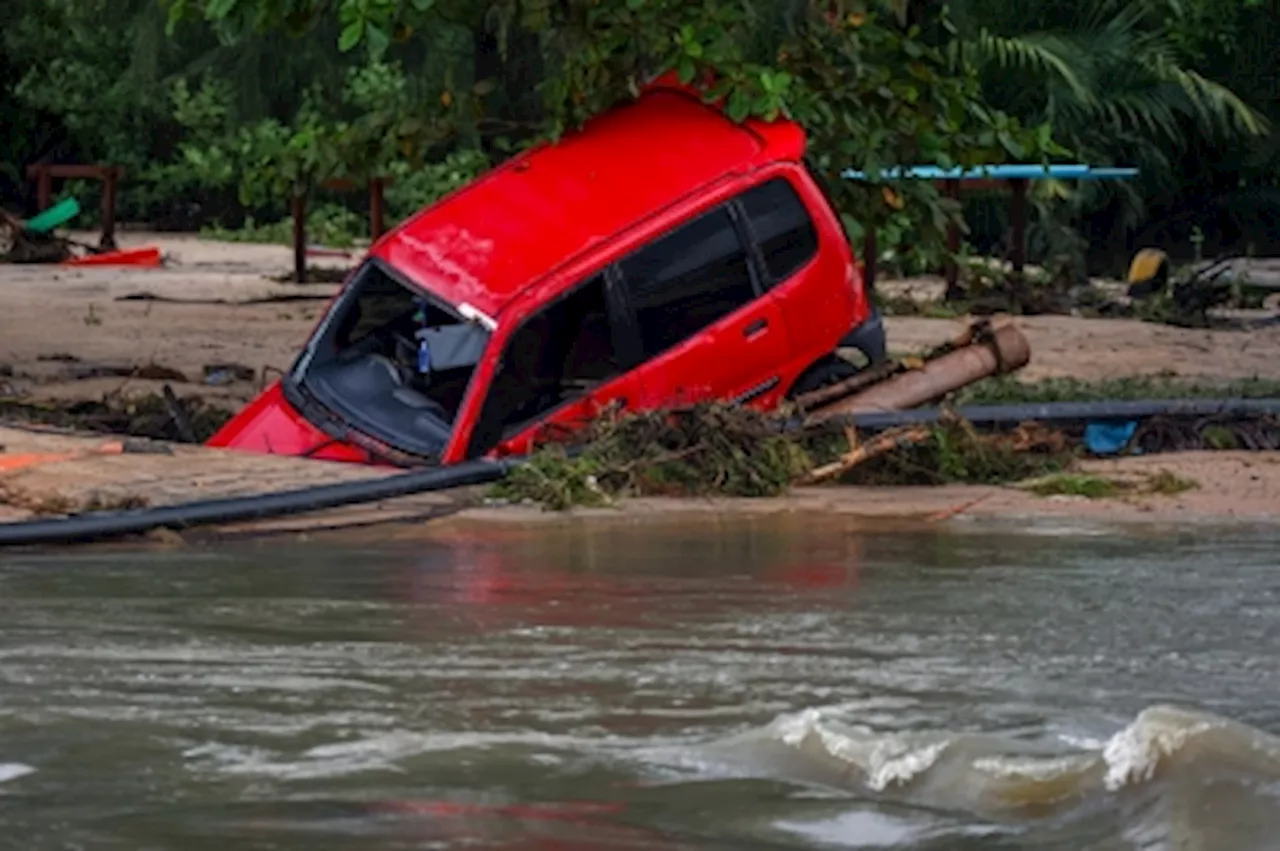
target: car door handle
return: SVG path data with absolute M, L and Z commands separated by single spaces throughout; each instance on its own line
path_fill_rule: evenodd
M 766 330 L 768 326 L 768 320 L 764 318 L 760 318 L 747 325 L 744 329 L 743 336 L 749 338 L 759 334 Z

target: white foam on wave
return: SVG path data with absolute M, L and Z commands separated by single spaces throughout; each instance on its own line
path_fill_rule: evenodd
M 1069 742 L 1060 734 L 1050 736 L 1050 741 L 1034 742 L 997 734 L 956 733 L 943 730 L 920 732 L 876 731 L 860 725 L 844 723 L 832 709 L 811 708 L 778 717 L 762 731 L 764 738 L 784 745 L 837 785 L 843 786 L 850 780 L 875 793 L 911 785 L 919 793 L 927 787 L 930 795 L 952 793 L 971 804 L 998 802 L 1046 802 L 1085 795 L 1093 791 L 1113 793 L 1125 787 L 1151 782 L 1166 763 L 1200 761 L 1241 771 L 1259 780 L 1280 779 L 1280 737 L 1212 714 L 1169 706 L 1152 706 L 1139 713 L 1133 721 L 1106 739 L 1078 737 Z M 928 773 L 926 787 L 916 784 Z
M 28 765 L 20 763 L 0 763 L 0 783 L 8 782 L 28 775 L 34 773 L 36 769 Z
M 1132 723 L 1111 737 L 1103 749 L 1103 758 L 1107 766 L 1104 784 L 1109 791 L 1115 791 L 1127 785 L 1150 781 L 1163 762 L 1191 755 L 1191 751 L 1221 762 L 1234 764 L 1256 774 L 1280 778 L 1280 739 L 1263 731 L 1224 718 L 1171 706 L 1154 706 L 1143 710 Z
M 921 741 L 916 737 L 887 733 L 875 733 L 865 727 L 836 725 L 825 718 L 822 709 L 811 708 L 775 719 L 767 734 L 793 749 L 803 750 L 810 741 L 816 742 L 827 755 L 861 771 L 864 784 L 873 791 L 883 791 L 894 785 L 904 785 L 933 766 L 949 747 L 947 738 L 936 738 L 931 741 Z

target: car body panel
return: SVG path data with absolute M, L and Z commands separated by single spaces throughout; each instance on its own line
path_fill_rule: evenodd
M 452 304 L 470 303 L 490 316 L 498 317 L 510 301 L 545 274 L 688 194 L 691 190 L 732 171 L 750 167 L 767 148 L 760 136 L 677 91 L 659 91 L 593 121 L 585 131 L 568 135 L 556 145 L 543 145 L 515 158 L 408 220 L 374 247 L 371 252 Z
M 369 453 L 344 441 L 338 440 L 313 425 L 285 399 L 281 383 L 277 381 L 269 387 L 215 434 L 205 445 L 216 448 L 231 448 L 258 453 L 308 457 L 313 459 L 363 463 L 372 462 Z

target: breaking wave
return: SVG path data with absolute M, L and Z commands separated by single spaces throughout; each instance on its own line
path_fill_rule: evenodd
M 1096 797 L 1121 794 L 1171 778 L 1235 782 L 1259 789 L 1280 782 L 1280 738 L 1242 723 L 1210 714 L 1160 704 L 1145 709 L 1129 724 L 1102 742 L 1058 737 L 1028 740 L 995 734 L 936 731 L 914 732 L 880 732 L 836 718 L 831 710 L 811 709 L 778 717 L 769 725 L 712 745 L 707 754 L 723 766 L 735 763 L 797 781 L 883 798 L 991 815 L 1027 810 L 1066 809 Z
M 5 783 L 26 776 L 35 772 L 35 769 L 30 766 L 20 763 L 6 763 L 0 762 L 0 783 Z

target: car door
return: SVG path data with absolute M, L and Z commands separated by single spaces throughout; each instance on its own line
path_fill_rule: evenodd
M 508 338 L 469 441 L 468 457 L 475 457 L 495 448 L 500 455 L 524 453 L 543 442 L 562 440 L 583 429 L 602 412 L 612 406 L 631 407 L 639 400 L 640 377 L 628 368 L 635 363 L 634 346 L 629 326 L 624 322 L 613 276 L 600 271 L 531 313 Z
M 778 303 L 762 290 L 736 207 L 726 203 L 697 216 L 623 258 L 616 267 L 639 340 L 641 366 L 635 371 L 639 380 L 640 406 L 649 409 L 709 400 L 773 403 L 780 392 L 781 375 L 789 350 L 786 327 Z
M 779 305 L 789 330 L 793 361 L 808 364 L 829 353 L 836 343 L 851 327 L 858 307 L 858 296 L 849 277 L 852 265 L 842 239 L 832 240 L 830 250 L 822 250 L 821 235 L 804 199 L 817 203 L 811 196 L 817 189 L 804 181 L 793 181 L 793 173 L 781 172 L 767 178 L 738 197 L 742 213 L 760 262 L 762 283 Z

